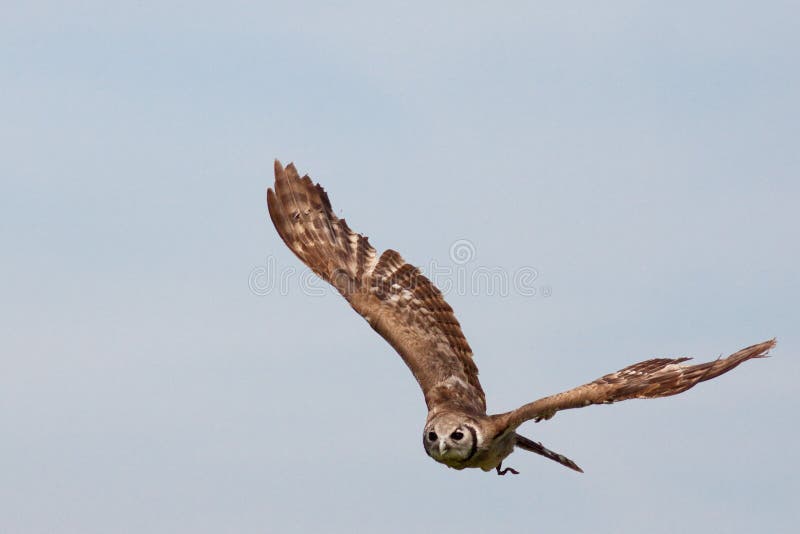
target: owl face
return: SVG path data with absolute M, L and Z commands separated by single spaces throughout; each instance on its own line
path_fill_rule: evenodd
M 478 447 L 478 435 L 474 422 L 461 416 L 449 414 L 444 414 L 431 420 L 424 429 L 423 442 L 427 454 L 439 462 L 455 468 L 463 468 L 468 461 L 475 455 Z

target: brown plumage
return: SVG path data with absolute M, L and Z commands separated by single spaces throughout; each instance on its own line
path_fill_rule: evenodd
M 439 290 L 415 267 L 406 263 L 397 251 L 388 249 L 379 256 L 366 237 L 351 230 L 345 221 L 334 214 L 325 190 L 306 176 L 300 177 L 292 163 L 285 168 L 275 160 L 275 188 L 267 191 L 269 214 L 281 238 L 300 260 L 339 291 L 355 310 L 400 354 L 421 387 L 429 411 L 423 435 L 425 451 L 436 460 L 454 468 L 478 467 L 504 474 L 512 469 L 501 470 L 502 461 L 516 447 L 540 454 L 577 471 L 582 471 L 574 462 L 515 432 L 525 421 L 549 419 L 560 410 L 636 398 L 654 398 L 678 394 L 703 381 L 717 377 L 749 359 L 763 357 L 776 343 L 774 339 L 741 350 L 729 357 L 695 365 L 684 364 L 689 358 L 653 359 L 635 364 L 573 389 L 541 399 L 504 414 L 487 415 L 485 399 L 471 349 L 452 310 Z

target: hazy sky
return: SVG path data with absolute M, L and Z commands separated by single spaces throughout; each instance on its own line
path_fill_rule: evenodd
M 582 2 L 290 3 L 202 2 L 5 2 L 0 10 L 0 233 L 3 251 L 0 267 L 0 533 L 517 532 L 796 532 L 800 478 L 798 415 L 800 132 L 799 8 L 795 2 Z M 649 357 L 688 355 L 708 360 L 777 335 L 774 357 L 746 364 L 679 397 L 570 411 L 520 431 L 573 459 L 587 471 L 583 476 L 523 450 L 508 458 L 518 477 L 448 469 L 426 457 L 420 440 L 426 413 L 420 390 L 398 356 L 337 296 L 312 279 L 281 242 L 269 221 L 264 198 L 276 156 L 325 184 L 336 211 L 380 249 L 395 248 L 443 285 L 476 355 L 491 412 L 503 411 Z M 511 282 L 507 291 L 480 282 L 483 272 Z

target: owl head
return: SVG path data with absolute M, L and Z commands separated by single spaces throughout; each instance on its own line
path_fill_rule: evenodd
M 462 414 L 452 413 L 444 413 L 429 420 L 425 427 L 423 435 L 423 444 L 427 454 L 437 461 L 455 468 L 463 468 L 465 463 L 473 457 L 477 451 L 479 443 L 479 436 L 476 423 Z

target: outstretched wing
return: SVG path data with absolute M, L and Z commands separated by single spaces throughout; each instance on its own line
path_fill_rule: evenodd
M 532 419 L 538 421 L 551 418 L 558 411 L 573 408 L 578 408 L 595 404 L 609 404 L 619 401 L 638 398 L 643 399 L 669 396 L 684 392 L 700 382 L 712 379 L 731 370 L 748 359 L 765 357 L 768 351 L 775 346 L 777 340 L 773 339 L 741 350 L 725 358 L 695 365 L 682 364 L 691 358 L 665 359 L 652 359 L 629 366 L 619 371 L 604 376 L 594 381 L 525 405 L 511 412 L 496 416 L 503 428 L 516 428 L 524 422 Z
M 481 414 L 485 413 L 485 399 L 471 351 L 452 309 L 445 301 L 440 291 L 415 267 L 406 263 L 395 250 L 386 250 L 379 258 L 366 237 L 351 230 L 343 219 L 336 218 L 325 190 L 306 175 L 300 178 L 292 163 L 285 168 L 275 160 L 275 189 L 266 193 L 271 218 L 281 238 L 300 260 L 322 278 L 333 285 L 368 323 L 395 348 L 408 366 L 422 388 L 429 411 L 446 405 Z

